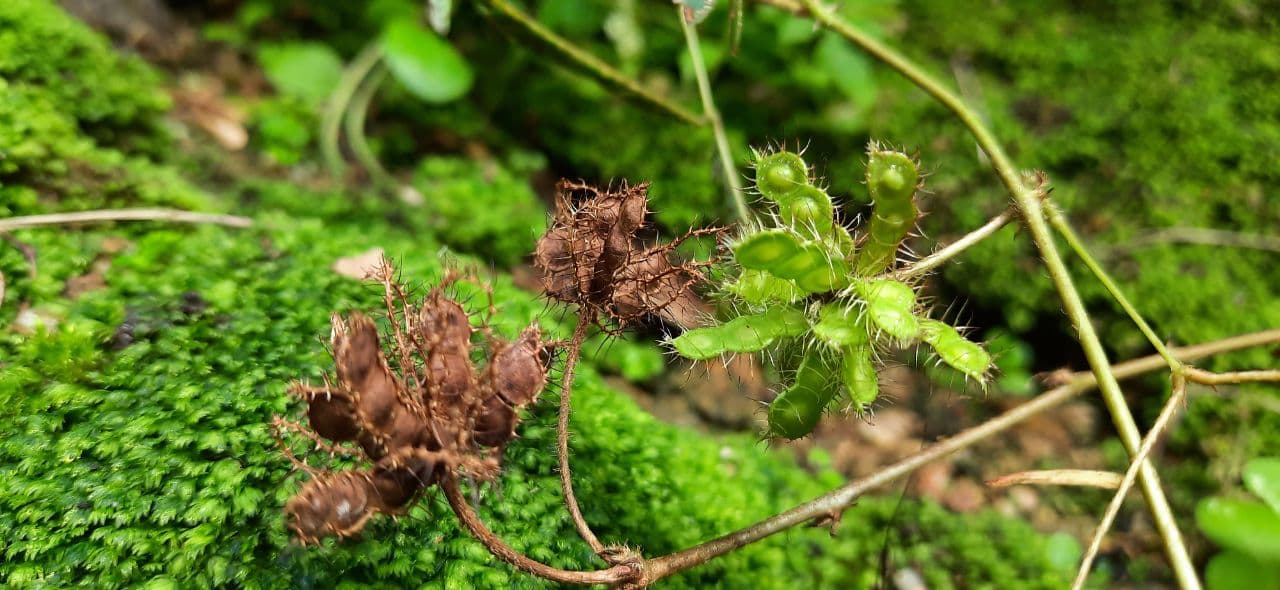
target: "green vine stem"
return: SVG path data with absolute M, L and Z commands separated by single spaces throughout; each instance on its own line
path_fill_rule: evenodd
M 341 179 L 345 172 L 345 163 L 339 148 L 341 124 L 352 98 L 368 75 L 381 60 L 382 54 L 377 41 L 368 44 L 362 49 L 343 72 L 337 85 L 327 101 L 321 114 L 320 146 L 324 160 L 332 175 Z
M 538 45 L 574 65 L 600 82 L 619 91 L 623 95 L 664 112 L 686 123 L 702 126 L 707 121 L 681 106 L 652 92 L 597 57 L 570 43 L 506 0 L 479 0 L 479 4 L 513 25 Z
M 684 15 L 684 6 L 676 5 L 677 18 L 681 25 L 690 55 L 703 107 L 705 119 L 709 122 L 715 138 L 719 160 L 725 179 L 726 186 L 735 205 L 740 222 L 750 224 L 753 219 L 744 197 L 741 182 L 728 143 L 722 119 L 714 101 L 695 25 L 688 22 Z
M 1171 353 L 1142 316 L 1092 255 L 1088 251 L 1059 208 L 1054 203 L 1047 203 L 1046 212 L 1050 224 L 1061 235 L 1068 245 L 1094 275 L 1137 326 L 1158 353 L 1164 358 L 1173 372 L 1178 372 L 1182 365 Z
M 1139 450 L 1141 436 L 1085 307 L 1053 239 L 1044 215 L 1040 193 L 1036 188 L 1027 186 L 1003 148 L 973 110 L 957 96 L 904 56 L 876 40 L 839 17 L 834 11 L 817 0 L 802 0 L 803 7 L 819 23 L 828 27 L 902 75 L 940 102 L 964 124 L 987 155 L 994 170 L 1022 214 L 1032 239 L 1040 253 L 1099 385 L 1103 398 L 1124 445 L 1131 456 Z M 1147 460 L 1139 470 L 1139 478 L 1150 511 L 1164 542 L 1165 551 L 1180 586 L 1185 589 L 1200 589 L 1200 583 L 1171 508 L 1161 486 L 1158 473 Z

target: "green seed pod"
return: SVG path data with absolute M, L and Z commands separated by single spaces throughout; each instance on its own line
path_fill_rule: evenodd
M 989 353 L 979 345 L 965 338 L 953 327 L 937 320 L 928 319 L 920 321 L 920 337 L 934 349 L 945 363 L 967 376 L 979 382 L 984 382 L 991 365 L 991 358 Z
M 830 346 L 839 348 L 865 345 L 869 344 L 869 335 L 865 320 L 858 309 L 838 302 L 825 303 L 819 310 L 817 321 L 812 324 L 810 329 L 814 335 Z
M 911 158 L 899 152 L 881 151 L 873 146 L 870 150 L 866 176 L 867 183 L 874 207 L 866 238 L 858 257 L 857 273 L 864 276 L 878 273 L 893 265 L 899 247 L 910 231 L 918 216 L 914 196 L 919 180 L 917 165 Z
M 797 301 L 806 295 L 791 282 L 777 277 L 765 271 L 748 269 L 744 269 L 736 281 L 727 286 L 726 290 L 748 304 L 757 305 L 780 302 L 785 303 L 791 303 Z
M 810 434 L 820 418 L 825 407 L 829 404 L 837 390 L 830 368 L 817 352 L 809 352 L 802 360 L 796 375 L 795 382 L 775 398 L 768 410 L 769 435 L 776 436 L 794 440 Z
M 782 203 L 798 189 L 809 185 L 808 171 L 805 162 L 798 154 L 782 151 L 760 157 L 756 163 L 756 186 L 763 196 L 778 203 Z
M 783 200 L 779 201 L 779 211 L 782 222 L 798 230 L 815 229 L 818 235 L 829 235 L 834 224 L 834 208 L 830 196 L 820 188 L 810 185 L 799 188 Z
M 699 360 L 705 360 L 729 353 L 747 353 L 762 350 L 780 338 L 798 336 L 804 333 L 808 328 L 807 320 L 800 310 L 790 307 L 775 307 L 761 314 L 739 316 L 721 325 L 687 331 L 671 341 L 673 348 L 684 357 Z
M 915 294 L 911 287 L 898 281 L 885 279 L 857 283 L 857 293 L 867 304 L 867 317 L 870 324 L 901 342 L 908 342 L 915 339 L 919 333 L 919 322 L 913 314 L 915 303 Z
M 768 230 L 749 235 L 733 247 L 736 259 L 743 268 L 767 271 L 777 277 L 793 281 L 802 289 L 812 293 L 836 290 L 847 285 L 849 278 L 848 266 L 842 258 L 834 256 L 817 243 L 802 243 L 795 234 L 782 230 Z
M 841 372 L 841 377 L 846 391 L 855 408 L 859 411 L 865 410 L 878 398 L 878 377 L 872 361 L 872 351 L 869 345 L 847 347 L 842 361 Z

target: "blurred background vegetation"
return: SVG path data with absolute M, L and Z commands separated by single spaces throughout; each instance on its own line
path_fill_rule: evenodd
M 407 281 L 429 284 L 445 263 L 478 265 L 495 276 L 500 330 L 537 318 L 562 334 L 567 324 L 528 291 L 527 255 L 545 223 L 555 179 L 652 181 L 654 220 L 663 236 L 734 219 L 708 130 L 613 93 L 503 19 L 466 2 L 247 0 L 193 2 L 9 0 L 0 4 L 0 217 L 125 206 L 166 206 L 251 216 L 253 229 L 136 224 L 17 231 L 0 250 L 0 580 L 11 587 L 115 586 L 539 586 L 539 581 L 512 573 L 461 532 L 440 500 L 430 500 L 401 523 L 379 522 L 358 542 L 305 550 L 287 545 L 279 510 L 297 484 L 265 428 L 272 415 L 288 412 L 287 380 L 321 376 L 328 312 L 376 308 L 379 292 L 332 270 L 335 261 L 377 247 L 400 262 Z M 1280 174 L 1280 4 L 1262 2 L 1101 3 L 866 0 L 842 3 L 842 15 L 950 80 L 985 117 L 1021 167 L 1044 169 L 1070 218 L 1161 335 L 1183 345 L 1280 325 L 1280 265 L 1276 261 Z M 752 428 L 695 412 L 669 424 L 648 415 L 677 396 L 705 408 L 703 381 L 685 378 L 651 341 L 672 328 L 657 326 L 596 348 L 575 403 L 575 473 L 588 517 L 601 534 L 658 555 L 743 525 L 832 487 L 884 448 L 839 445 L 865 426 L 843 424 L 812 443 L 768 450 Z M 701 23 L 704 58 L 738 164 L 745 167 L 751 145 L 803 146 L 851 222 L 867 205 L 861 161 L 869 137 L 918 150 L 929 174 L 921 252 L 977 226 L 1006 207 L 1006 198 L 964 129 L 931 99 L 842 40 L 776 8 L 748 2 L 739 50 L 733 54 L 723 6 Z M 671 580 L 671 587 L 909 587 L 1060 587 L 1073 571 L 1079 543 L 1108 497 L 1098 492 L 1038 490 L 1035 507 L 980 488 L 976 504 L 918 483 L 859 502 L 835 537 L 810 529 L 793 531 Z M 914 443 L 954 432 L 1038 390 L 1033 373 L 1086 366 L 1026 236 L 1010 226 L 934 277 L 930 289 L 1001 355 L 999 384 L 985 397 L 934 371 L 898 370 L 903 408 L 918 423 Z M 1203 496 L 1240 494 L 1240 475 L 1249 458 L 1280 455 L 1280 401 L 1274 388 L 1243 387 L 1195 395 L 1157 460 L 1197 558 L 1208 560 L 1217 546 L 1198 535 L 1193 510 Z M 532 0 L 518 4 L 545 26 L 677 104 L 699 109 L 693 70 L 673 7 L 664 1 Z M 551 401 L 536 407 L 499 485 L 483 493 L 485 517 L 519 549 L 564 568 L 592 562 L 557 503 Z M 1107 586 L 1167 583 L 1167 572 L 1136 500 L 1093 580 Z M 1124 451 L 1103 425 L 1073 432 L 1048 455 L 1009 440 L 997 452 L 1021 467 L 1124 467 Z M 1114 359 L 1150 354 L 1149 347 L 1080 264 L 1072 269 Z M 1154 419 L 1168 388 L 1157 376 L 1126 389 L 1143 425 Z M 1256 349 L 1205 362 L 1213 370 L 1277 367 L 1274 352 Z M 345 94 L 365 120 L 334 138 L 332 105 Z M 982 461 L 960 457 L 947 474 L 952 481 L 982 481 Z M 356 84 L 369 48 L 385 52 L 387 69 L 365 70 L 376 83 Z M 1090 401 L 1076 410 L 1102 420 Z

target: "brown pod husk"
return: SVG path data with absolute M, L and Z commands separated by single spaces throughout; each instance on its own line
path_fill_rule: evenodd
M 304 397 L 308 404 L 307 414 L 309 424 L 316 433 L 334 442 L 355 441 L 360 432 L 360 427 L 356 419 L 354 402 L 346 394 L 330 390 L 322 392 L 308 392 Z
M 392 468 L 386 467 L 377 467 L 373 472 L 371 481 L 376 501 L 382 511 L 396 511 L 406 506 L 412 501 L 425 489 L 436 482 L 438 475 L 438 464 L 433 461 L 414 457 L 408 460 L 405 465 Z
M 316 543 L 325 536 L 347 537 L 358 533 L 375 511 L 370 499 L 372 484 L 365 474 L 354 471 L 341 471 L 308 481 L 298 493 L 286 505 L 285 510 L 287 526 L 302 543 Z
M 514 438 L 516 425 L 518 421 L 517 411 L 506 403 L 501 397 L 495 395 L 485 400 L 480 413 L 476 418 L 472 433 L 472 437 L 476 444 L 485 447 L 500 447 Z
M 400 404 L 397 393 L 398 381 L 392 374 L 380 348 L 376 326 L 369 317 L 356 313 L 347 322 L 334 315 L 333 342 L 334 354 L 338 377 L 347 390 L 352 392 L 359 416 L 366 422 L 365 428 L 375 430 L 388 426 Z
M 512 407 L 521 407 L 533 402 L 544 389 L 547 382 L 547 368 L 544 362 L 545 348 L 541 341 L 541 332 L 537 326 L 529 326 L 516 340 L 495 354 L 488 371 L 492 390 Z

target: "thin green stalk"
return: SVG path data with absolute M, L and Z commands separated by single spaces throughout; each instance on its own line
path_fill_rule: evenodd
M 975 113 L 957 96 L 904 56 L 849 24 L 817 0 L 803 0 L 804 6 L 816 21 L 830 28 L 904 76 L 944 105 L 964 124 L 987 155 L 995 172 L 1022 213 L 1031 236 L 1057 289 L 1065 310 L 1074 327 L 1091 368 L 1098 379 L 1099 388 L 1123 443 L 1131 456 L 1139 451 L 1141 436 L 1088 314 L 1053 240 L 1043 212 L 1038 191 L 1024 184 L 1016 168 L 1001 146 Z M 1143 461 L 1139 474 L 1147 504 L 1163 540 L 1167 555 L 1181 588 L 1198 590 L 1201 586 L 1170 506 L 1161 486 L 1158 474 L 1149 461 Z
M 735 204 L 740 221 L 750 225 L 752 217 L 744 197 L 740 180 L 732 158 L 722 119 L 715 105 L 695 25 L 688 22 L 684 16 L 684 6 L 676 5 L 677 18 L 682 27 L 692 62 L 703 106 L 704 116 L 710 123 L 716 143 L 720 163 L 725 179 L 726 187 Z
M 1050 224 L 1062 236 L 1069 246 L 1103 285 L 1142 332 L 1155 349 L 1169 364 L 1171 371 L 1178 372 L 1183 365 L 1170 352 L 1146 321 L 1096 260 L 1088 251 L 1063 214 L 1056 205 L 1050 203 L 1045 210 Z
M 323 157 L 332 175 L 341 179 L 345 171 L 345 163 L 339 147 L 341 123 L 349 104 L 361 83 L 381 60 L 381 51 L 376 41 L 365 46 L 343 72 L 336 87 L 326 103 L 321 116 L 320 145 Z
M 675 117 L 689 124 L 702 125 L 705 121 L 685 108 L 648 90 L 599 58 L 570 43 L 506 0 L 479 0 L 480 4 L 519 28 L 524 33 L 538 44 L 576 66 L 607 86 L 614 88 L 624 95 Z
M 372 98 L 388 74 L 387 69 L 380 60 L 375 65 L 350 101 L 344 122 L 344 133 L 352 153 L 378 188 L 392 196 L 404 199 L 400 184 L 381 164 L 368 142 L 365 130 L 368 111 Z M 421 201 L 409 203 L 416 205 Z

